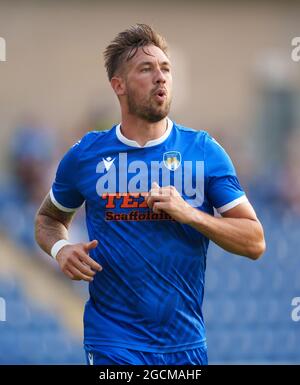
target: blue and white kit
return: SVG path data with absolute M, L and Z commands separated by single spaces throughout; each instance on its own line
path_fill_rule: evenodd
M 123 136 L 120 125 L 113 126 L 110 130 L 89 132 L 65 154 L 59 165 L 50 194 L 53 204 L 63 211 L 74 211 L 85 202 L 87 228 L 90 240 L 97 239 L 99 244 L 89 255 L 104 268 L 97 273 L 89 286 L 90 297 L 85 306 L 84 319 L 84 341 L 85 345 L 114 347 L 154 353 L 170 353 L 205 347 L 206 343 L 202 306 L 205 279 L 206 257 L 209 240 L 190 226 L 179 223 L 163 212 L 156 214 L 146 205 L 145 195 L 151 188 L 152 182 L 156 181 L 160 186 L 174 185 L 185 200 L 197 209 L 213 215 L 215 210 L 222 213 L 247 200 L 238 180 L 233 164 L 226 152 L 206 131 L 197 131 L 177 124 L 168 118 L 168 126 L 163 136 L 158 139 L 149 141 L 142 148 L 138 143 Z

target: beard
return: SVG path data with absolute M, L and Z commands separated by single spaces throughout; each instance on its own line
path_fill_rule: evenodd
M 134 91 L 127 87 L 127 97 L 128 109 L 129 113 L 138 117 L 148 122 L 154 123 L 159 121 L 165 118 L 169 114 L 171 103 L 171 97 L 167 96 L 164 102 L 160 104 L 154 99 L 154 95 L 152 94 L 147 98 L 139 99 L 136 95 Z

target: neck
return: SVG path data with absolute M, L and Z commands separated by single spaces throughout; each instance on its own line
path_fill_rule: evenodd
M 159 121 L 154 123 L 148 122 L 140 118 L 135 117 L 128 115 L 126 117 L 122 116 L 121 131 L 124 136 L 128 139 L 136 141 L 140 146 L 144 146 L 148 141 L 157 139 L 161 137 L 165 132 L 167 128 L 167 118 L 163 118 L 163 119 Z

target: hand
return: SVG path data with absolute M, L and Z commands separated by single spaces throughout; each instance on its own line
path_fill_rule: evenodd
M 155 182 L 153 182 L 152 187 L 146 200 L 148 205 L 155 213 L 159 213 L 163 211 L 170 215 L 174 219 L 179 222 L 185 224 L 190 222 L 193 214 L 193 209 L 181 196 L 174 186 L 161 187 Z
M 96 272 L 102 270 L 102 266 L 93 260 L 88 254 L 90 250 L 96 248 L 98 244 L 98 240 L 94 240 L 87 243 L 80 243 L 72 245 L 65 245 L 57 254 L 56 258 L 63 273 L 73 280 L 84 280 L 89 282 L 93 281 L 93 277 L 95 276 Z

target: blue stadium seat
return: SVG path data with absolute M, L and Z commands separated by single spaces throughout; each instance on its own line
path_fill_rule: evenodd
M 11 299 L 18 298 L 22 297 L 22 293 L 16 281 L 13 277 L 5 275 L 0 275 L 0 297 L 6 298 L 4 299 L 6 300 Z
M 35 304 L 28 302 L 28 299 L 22 295 L 22 291 L 13 278 L 1 276 L 0 283 L 0 289 L 2 288 L 3 297 L 5 296 L 7 318 L 5 322 L 0 322 L 0 364 L 84 364 L 85 362 L 82 343 L 75 340 L 59 323 L 58 319 L 52 314 L 35 306 Z
M 300 296 L 299 259 L 300 239 L 299 235 L 300 219 L 288 213 L 282 215 L 281 221 L 275 221 L 276 212 L 269 207 L 259 207 L 261 221 L 265 227 L 267 242 L 267 251 L 261 259 L 255 262 L 243 257 L 231 255 L 212 243 L 208 251 L 205 294 L 203 307 L 204 319 L 207 329 L 208 355 L 210 363 L 300 363 L 300 322 L 294 322 L 291 318 L 292 307 L 291 302 L 293 297 Z M 56 315 L 38 307 L 22 295 L 22 289 L 12 277 L 0 276 L 0 296 L 5 298 L 7 305 L 7 322 L 0 322 L 0 364 L 85 364 L 85 359 L 82 342 L 73 339 L 60 323 Z

